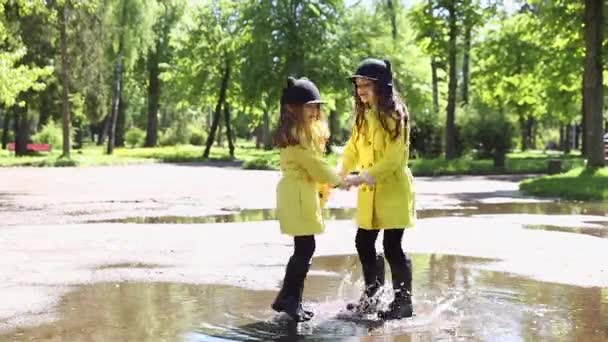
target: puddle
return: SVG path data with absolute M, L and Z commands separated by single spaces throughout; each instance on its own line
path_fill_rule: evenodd
M 155 264 L 149 264 L 138 262 L 128 263 L 130 262 L 126 262 L 124 263 L 110 264 L 102 265 L 96 268 L 97 270 L 114 269 L 128 268 L 143 269 L 153 269 L 170 267 L 170 266 Z
M 597 228 L 579 227 L 567 227 L 551 225 L 524 225 L 524 228 L 531 229 L 539 230 L 552 231 L 564 232 L 581 234 L 588 235 L 601 238 L 608 238 L 608 225 L 604 222 L 599 223 L 593 222 L 593 224 L 599 224 L 603 226 Z M 586 223 L 592 223 L 591 221 Z
M 438 340 L 465 341 L 516 341 L 531 340 L 572 341 L 608 341 L 608 288 L 590 288 L 553 284 L 476 268 L 493 260 L 443 255 L 412 254 L 414 269 L 414 299 L 417 316 L 411 319 L 384 323 L 373 320 L 356 320 L 341 312 L 346 303 L 357 298 L 361 282 L 357 256 L 332 256 L 315 258 L 305 289 L 305 299 L 317 312 L 312 322 L 292 325 L 268 308 L 277 291 L 257 291 L 222 285 L 194 285 L 170 283 L 105 283 L 77 287 L 65 296 L 52 311 L 58 320 L 45 325 L 28 328 L 20 328 L 0 337 L 11 341 L 81 341 L 94 339 L 101 341 L 183 341 L 304 339 L 317 340 L 356 339 L 375 340 L 424 341 Z
M 576 202 L 543 202 L 539 203 L 472 203 L 462 207 L 458 207 L 442 209 L 426 209 L 418 211 L 418 218 L 424 218 L 458 216 L 486 215 L 499 214 L 527 214 L 550 215 L 581 215 L 608 216 L 607 204 L 603 202 L 580 203 Z M 87 223 L 127 223 L 150 224 L 186 224 L 209 223 L 243 222 L 276 220 L 276 214 L 274 209 L 247 209 L 242 211 L 218 215 L 204 216 L 171 216 L 149 217 L 131 217 L 116 219 L 88 221 Z M 355 218 L 356 210 L 352 208 L 332 208 L 324 211 L 324 218 L 330 220 L 346 220 Z

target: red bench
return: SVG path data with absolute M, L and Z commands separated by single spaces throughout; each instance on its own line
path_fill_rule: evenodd
M 28 143 L 27 146 L 27 151 L 30 152 L 47 152 L 51 151 L 51 146 L 50 144 L 38 143 Z M 15 149 L 15 143 L 9 143 L 6 148 L 10 151 L 14 151 Z

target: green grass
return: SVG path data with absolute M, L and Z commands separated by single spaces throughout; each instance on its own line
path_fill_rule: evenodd
M 58 148 L 47 153 L 42 153 L 20 157 L 15 157 L 13 152 L 9 152 L 5 150 L 0 150 L 0 167 L 23 167 L 27 166 L 36 167 L 50 167 L 73 166 L 115 165 L 119 165 L 139 163 L 146 163 L 151 161 L 141 158 L 109 156 L 104 153 L 105 149 L 97 146 L 89 146 L 80 150 L 72 150 L 71 155 L 71 159 L 67 160 L 60 157 L 62 152 Z
M 184 145 L 150 148 L 117 148 L 112 156 L 105 155 L 105 147 L 93 145 L 86 145 L 83 149 L 73 150 L 71 160 L 59 159 L 61 152 L 58 148 L 49 153 L 43 153 L 34 156 L 16 157 L 7 151 L 0 151 L 0 167 L 21 166 L 76 166 L 119 165 L 141 163 L 166 163 L 227 161 L 232 160 L 227 147 L 212 146 L 209 160 L 202 160 L 203 146 Z M 469 157 L 464 157 L 449 161 L 440 158 L 436 159 L 415 159 L 410 161 L 410 166 L 415 176 L 424 176 L 467 174 L 494 174 L 545 173 L 547 169 L 547 159 L 562 159 L 562 169 L 566 171 L 584 164 L 579 155 L 569 155 L 565 156 L 558 153 L 545 153 L 541 151 L 530 151 L 507 154 L 505 170 L 495 170 L 492 161 L 488 159 L 479 160 Z M 267 150 L 257 149 L 253 143 L 240 140 L 236 145 L 235 156 L 234 160 L 241 161 L 243 169 L 261 169 L 276 170 L 279 166 L 279 150 Z M 329 165 L 336 166 L 339 156 L 332 154 L 328 156 Z
M 538 196 L 553 197 L 558 197 L 566 199 L 581 200 L 608 200 L 608 167 L 591 169 L 580 167 L 558 175 L 546 176 L 524 181 L 520 185 L 520 189 L 525 193 Z
M 507 154 L 504 170 L 498 170 L 494 168 L 492 159 L 476 159 L 469 157 L 463 157 L 448 161 L 442 158 L 432 159 L 415 159 L 410 161 L 410 168 L 415 176 L 427 176 L 446 175 L 469 174 L 475 175 L 494 174 L 512 174 L 535 173 L 547 173 L 547 161 L 550 159 L 558 159 L 562 160 L 562 170 L 566 171 L 584 164 L 582 158 L 578 155 L 564 155 L 560 153 L 545 153 L 541 151 L 527 151 Z

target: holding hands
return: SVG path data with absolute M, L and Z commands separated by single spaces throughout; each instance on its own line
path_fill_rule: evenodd
M 358 186 L 362 184 L 373 185 L 375 182 L 375 180 L 365 172 L 363 174 L 355 175 L 348 175 L 342 178 L 342 181 L 339 186 L 340 189 L 348 191 L 352 186 Z

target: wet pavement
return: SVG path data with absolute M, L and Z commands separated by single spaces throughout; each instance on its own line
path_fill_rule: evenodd
M 417 178 L 418 225 L 404 233 L 404 248 L 414 263 L 414 299 L 417 315 L 412 319 L 383 323 L 373 319 L 357 319 L 342 311 L 346 303 L 357 298 L 362 285 L 358 261 L 354 253 L 354 192 L 334 192 L 326 214 L 327 232 L 317 237 L 316 257 L 306 285 L 305 299 L 318 313 L 313 321 L 295 326 L 268 307 L 276 294 L 293 244 L 289 238 L 281 235 L 272 209 L 274 193 L 269 190 L 277 179 L 277 173 L 166 165 L 109 168 L 59 169 L 24 169 L 10 175 L 0 168 L 0 178 L 14 180 L 0 188 L 0 341 L 181 341 L 248 340 L 479 341 L 608 341 L 608 203 L 556 202 L 523 197 L 517 191 L 517 176 Z M 385 292 L 384 305 L 390 301 L 390 291 Z
M 489 261 L 483 259 L 444 255 L 413 254 L 412 259 L 414 270 L 415 318 L 383 323 L 375 318 L 355 318 L 343 309 L 346 303 L 357 298 L 361 282 L 357 256 L 328 256 L 315 258 L 305 289 L 305 302 L 317 312 L 313 321 L 294 326 L 285 318 L 272 312 L 269 306 L 275 295 L 275 291 L 259 291 L 224 285 L 195 285 L 171 283 L 104 283 L 75 287 L 59 303 L 54 311 L 58 321 L 37 327 L 17 330 L 1 338 L 13 341 L 85 341 L 94 336 L 97 341 L 150 341 L 271 340 L 350 340 L 360 336 L 361 340 L 442 341 L 608 341 L 608 289 L 560 285 L 530 280 L 505 273 L 479 270 L 479 266 Z M 387 304 L 391 295 L 387 288 L 383 299 Z

